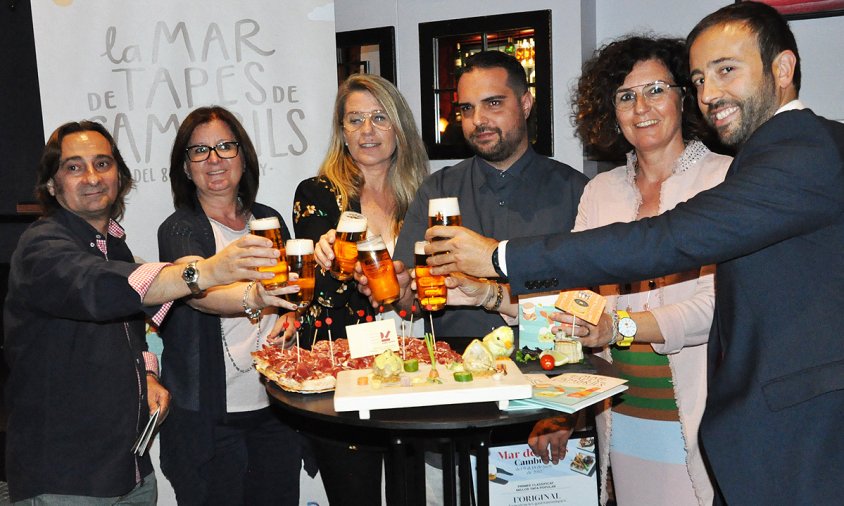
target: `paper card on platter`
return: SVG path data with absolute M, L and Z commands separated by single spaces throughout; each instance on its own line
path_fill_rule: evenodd
M 560 292 L 547 292 L 539 294 L 519 297 L 519 310 L 518 314 L 519 320 L 519 347 L 554 349 L 554 336 L 549 328 L 556 323 L 547 316 L 553 312 L 558 312 L 554 305 Z
M 606 298 L 599 294 L 590 290 L 583 289 L 573 290 L 560 293 L 555 305 L 559 309 L 565 311 L 594 325 L 597 325 L 606 304 Z
M 376 321 L 354 325 L 350 325 L 346 327 L 346 334 L 348 341 L 350 354 L 351 358 L 357 358 L 377 355 L 388 349 L 395 351 L 400 350 L 398 341 L 395 320 L 390 319 Z
M 533 452 L 527 444 L 521 444 L 489 448 L 489 493 L 491 506 L 518 505 L 577 505 L 598 504 L 598 477 L 596 457 L 594 452 L 595 444 L 594 433 L 576 433 L 568 440 L 566 456 L 557 464 L 544 464 Z

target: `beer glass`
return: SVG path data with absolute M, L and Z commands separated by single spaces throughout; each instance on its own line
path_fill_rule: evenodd
M 312 239 L 289 239 L 286 244 L 286 258 L 289 269 L 289 272 L 298 274 L 298 280 L 289 282 L 300 286 L 300 292 L 292 293 L 287 295 L 287 300 L 298 305 L 300 309 L 309 306 L 313 298 L 314 291 L 315 277 L 314 245 Z
M 366 234 L 367 222 L 366 217 L 359 213 L 348 211 L 342 213 L 337 226 L 335 241 L 333 247 L 335 256 L 330 271 L 333 277 L 340 281 L 346 281 L 353 277 L 354 268 L 358 255 L 356 243 L 364 238 Z
M 385 244 L 380 235 L 376 235 L 357 243 L 358 258 L 361 264 L 363 272 L 366 275 L 373 299 L 384 305 L 392 303 L 399 298 L 400 289 L 392 261 Z
M 447 299 L 447 290 L 445 282 L 445 276 L 430 275 L 430 268 L 426 262 L 427 257 L 424 250 L 425 246 L 429 243 L 426 241 L 419 241 L 415 243 L 415 274 L 417 290 L 417 296 L 421 303 L 422 308 L 429 311 L 437 311 L 445 307 Z
M 437 225 L 450 226 L 462 226 L 462 221 L 459 208 L 458 197 L 447 197 L 445 198 L 437 198 L 429 200 L 429 208 L 428 212 L 429 222 L 429 228 Z M 440 240 L 440 238 L 434 238 L 434 240 Z
M 249 224 L 251 233 L 270 239 L 273 243 L 273 247 L 280 251 L 280 256 L 274 266 L 264 267 L 259 267 L 257 271 L 264 272 L 270 272 L 274 273 L 274 278 L 260 281 L 267 290 L 273 290 L 286 285 L 288 278 L 288 266 L 286 260 L 285 246 L 283 241 L 280 223 L 278 217 L 267 217 L 269 218 L 253 219 Z

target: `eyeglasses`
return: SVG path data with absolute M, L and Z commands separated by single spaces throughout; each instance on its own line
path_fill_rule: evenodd
M 238 155 L 239 147 L 239 142 L 233 141 L 223 141 L 214 146 L 200 145 L 188 146 L 186 149 L 188 159 L 192 162 L 200 162 L 208 159 L 213 150 L 219 158 L 224 159 L 234 158 Z
M 345 130 L 352 132 L 359 130 L 368 118 L 372 126 L 384 131 L 392 129 L 392 123 L 389 116 L 384 111 L 376 110 L 371 112 L 362 112 L 354 111 L 346 113 L 343 119 L 342 125 Z
M 682 86 L 661 81 L 653 82 L 621 89 L 615 92 L 613 102 L 616 109 L 622 111 L 631 109 L 637 101 L 637 95 L 636 88 L 641 88 L 642 97 L 650 104 L 657 104 L 663 101 L 666 97 L 668 91 L 672 88 L 678 88 L 681 93 L 686 89 Z

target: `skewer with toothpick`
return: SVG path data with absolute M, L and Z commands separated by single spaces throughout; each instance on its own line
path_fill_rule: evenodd
M 333 351 L 333 342 L 331 334 L 331 325 L 333 321 L 329 316 L 325 320 L 328 330 L 329 350 L 331 357 L 332 367 L 335 367 L 335 359 Z
M 406 361 L 406 345 L 408 337 L 407 337 L 405 329 L 405 325 L 406 323 L 404 319 L 406 317 L 407 313 L 404 309 L 399 312 L 400 319 L 402 338 L 402 359 Z

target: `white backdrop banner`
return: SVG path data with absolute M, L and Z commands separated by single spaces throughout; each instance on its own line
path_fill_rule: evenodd
M 156 228 L 173 210 L 168 174 L 170 150 L 180 121 L 194 108 L 215 104 L 231 109 L 241 120 L 258 152 L 262 172 L 258 200 L 277 209 L 291 227 L 292 198 L 298 181 L 315 174 L 326 150 L 336 85 L 334 2 L 326 0 L 277 1 L 117 0 L 44 0 L 31 3 L 34 27 L 45 138 L 61 123 L 88 118 L 102 123 L 111 131 L 136 181 L 123 222 L 132 252 L 148 261 L 157 259 Z

